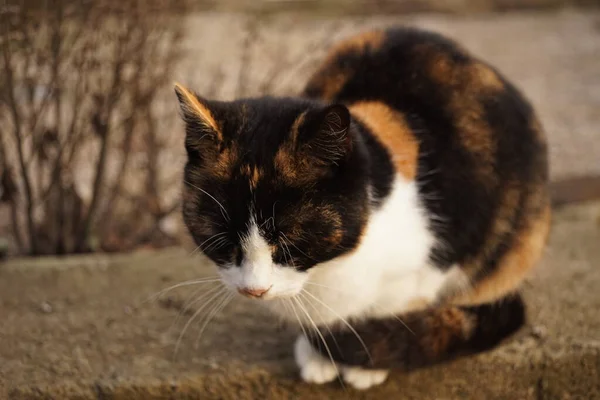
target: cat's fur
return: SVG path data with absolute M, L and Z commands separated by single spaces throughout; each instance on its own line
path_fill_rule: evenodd
M 550 217 L 545 136 L 528 101 L 500 73 L 453 42 L 438 35 L 410 28 L 370 32 L 351 38 L 335 47 L 309 82 L 301 98 L 256 98 L 225 102 L 206 100 L 181 86 L 176 87 L 187 129 L 186 148 L 189 156 L 185 176 L 183 217 L 198 246 L 216 263 L 225 284 L 261 302 L 285 318 L 301 321 L 307 331 L 297 341 L 294 352 L 304 380 L 320 383 L 332 380 L 340 373 L 353 387 L 364 388 L 383 382 L 389 368 L 418 368 L 462 354 L 488 349 L 523 325 L 525 307 L 516 291 L 541 254 L 548 234 Z

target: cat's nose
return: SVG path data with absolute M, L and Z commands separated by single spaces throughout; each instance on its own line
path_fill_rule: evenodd
M 260 298 L 264 296 L 270 289 L 271 287 L 267 288 L 238 288 L 238 292 L 243 295 L 247 297 L 256 298 Z

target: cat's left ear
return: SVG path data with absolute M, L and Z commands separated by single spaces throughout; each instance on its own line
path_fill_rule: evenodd
M 310 111 L 300 117 L 298 123 L 296 143 L 300 151 L 310 155 L 320 161 L 327 164 L 337 164 L 348 155 L 352 145 L 350 131 L 351 118 L 349 111 L 346 106 L 339 104 L 335 104 L 316 111 Z
M 221 130 L 213 114 L 206 101 L 187 88 L 177 83 L 175 85 L 175 92 L 179 101 L 182 113 L 183 120 L 185 121 L 188 135 L 195 134 L 202 138 L 219 144 L 223 139 Z

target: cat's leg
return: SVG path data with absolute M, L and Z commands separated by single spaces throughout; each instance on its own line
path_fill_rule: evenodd
M 334 364 L 331 360 L 314 348 L 307 338 L 303 335 L 299 335 L 296 341 L 294 349 L 296 363 L 300 369 L 300 374 L 303 380 L 310 383 L 321 384 L 333 381 L 341 373 L 343 380 L 355 389 L 364 390 L 384 382 L 388 375 L 389 371 L 384 369 L 371 369 L 354 366 L 349 366 L 341 364 Z
M 300 374 L 303 380 L 310 383 L 321 384 L 329 382 L 335 379 L 338 375 L 338 370 L 336 366 L 331 360 L 326 358 L 318 351 L 314 349 L 308 339 L 302 333 L 297 339 L 294 348 L 295 361 L 300 370 Z

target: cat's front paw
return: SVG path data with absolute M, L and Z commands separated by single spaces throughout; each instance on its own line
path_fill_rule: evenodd
M 344 381 L 354 388 L 360 390 L 365 390 L 369 388 L 383 383 L 386 379 L 389 373 L 390 372 L 387 370 L 365 369 L 358 367 L 342 367 L 342 376 Z
M 306 382 L 317 384 L 323 384 L 332 381 L 337 377 L 338 371 L 333 363 L 319 354 L 318 352 L 314 350 L 309 342 L 304 335 L 300 335 L 296 341 L 294 348 L 295 359 L 296 363 L 300 369 L 301 378 Z

